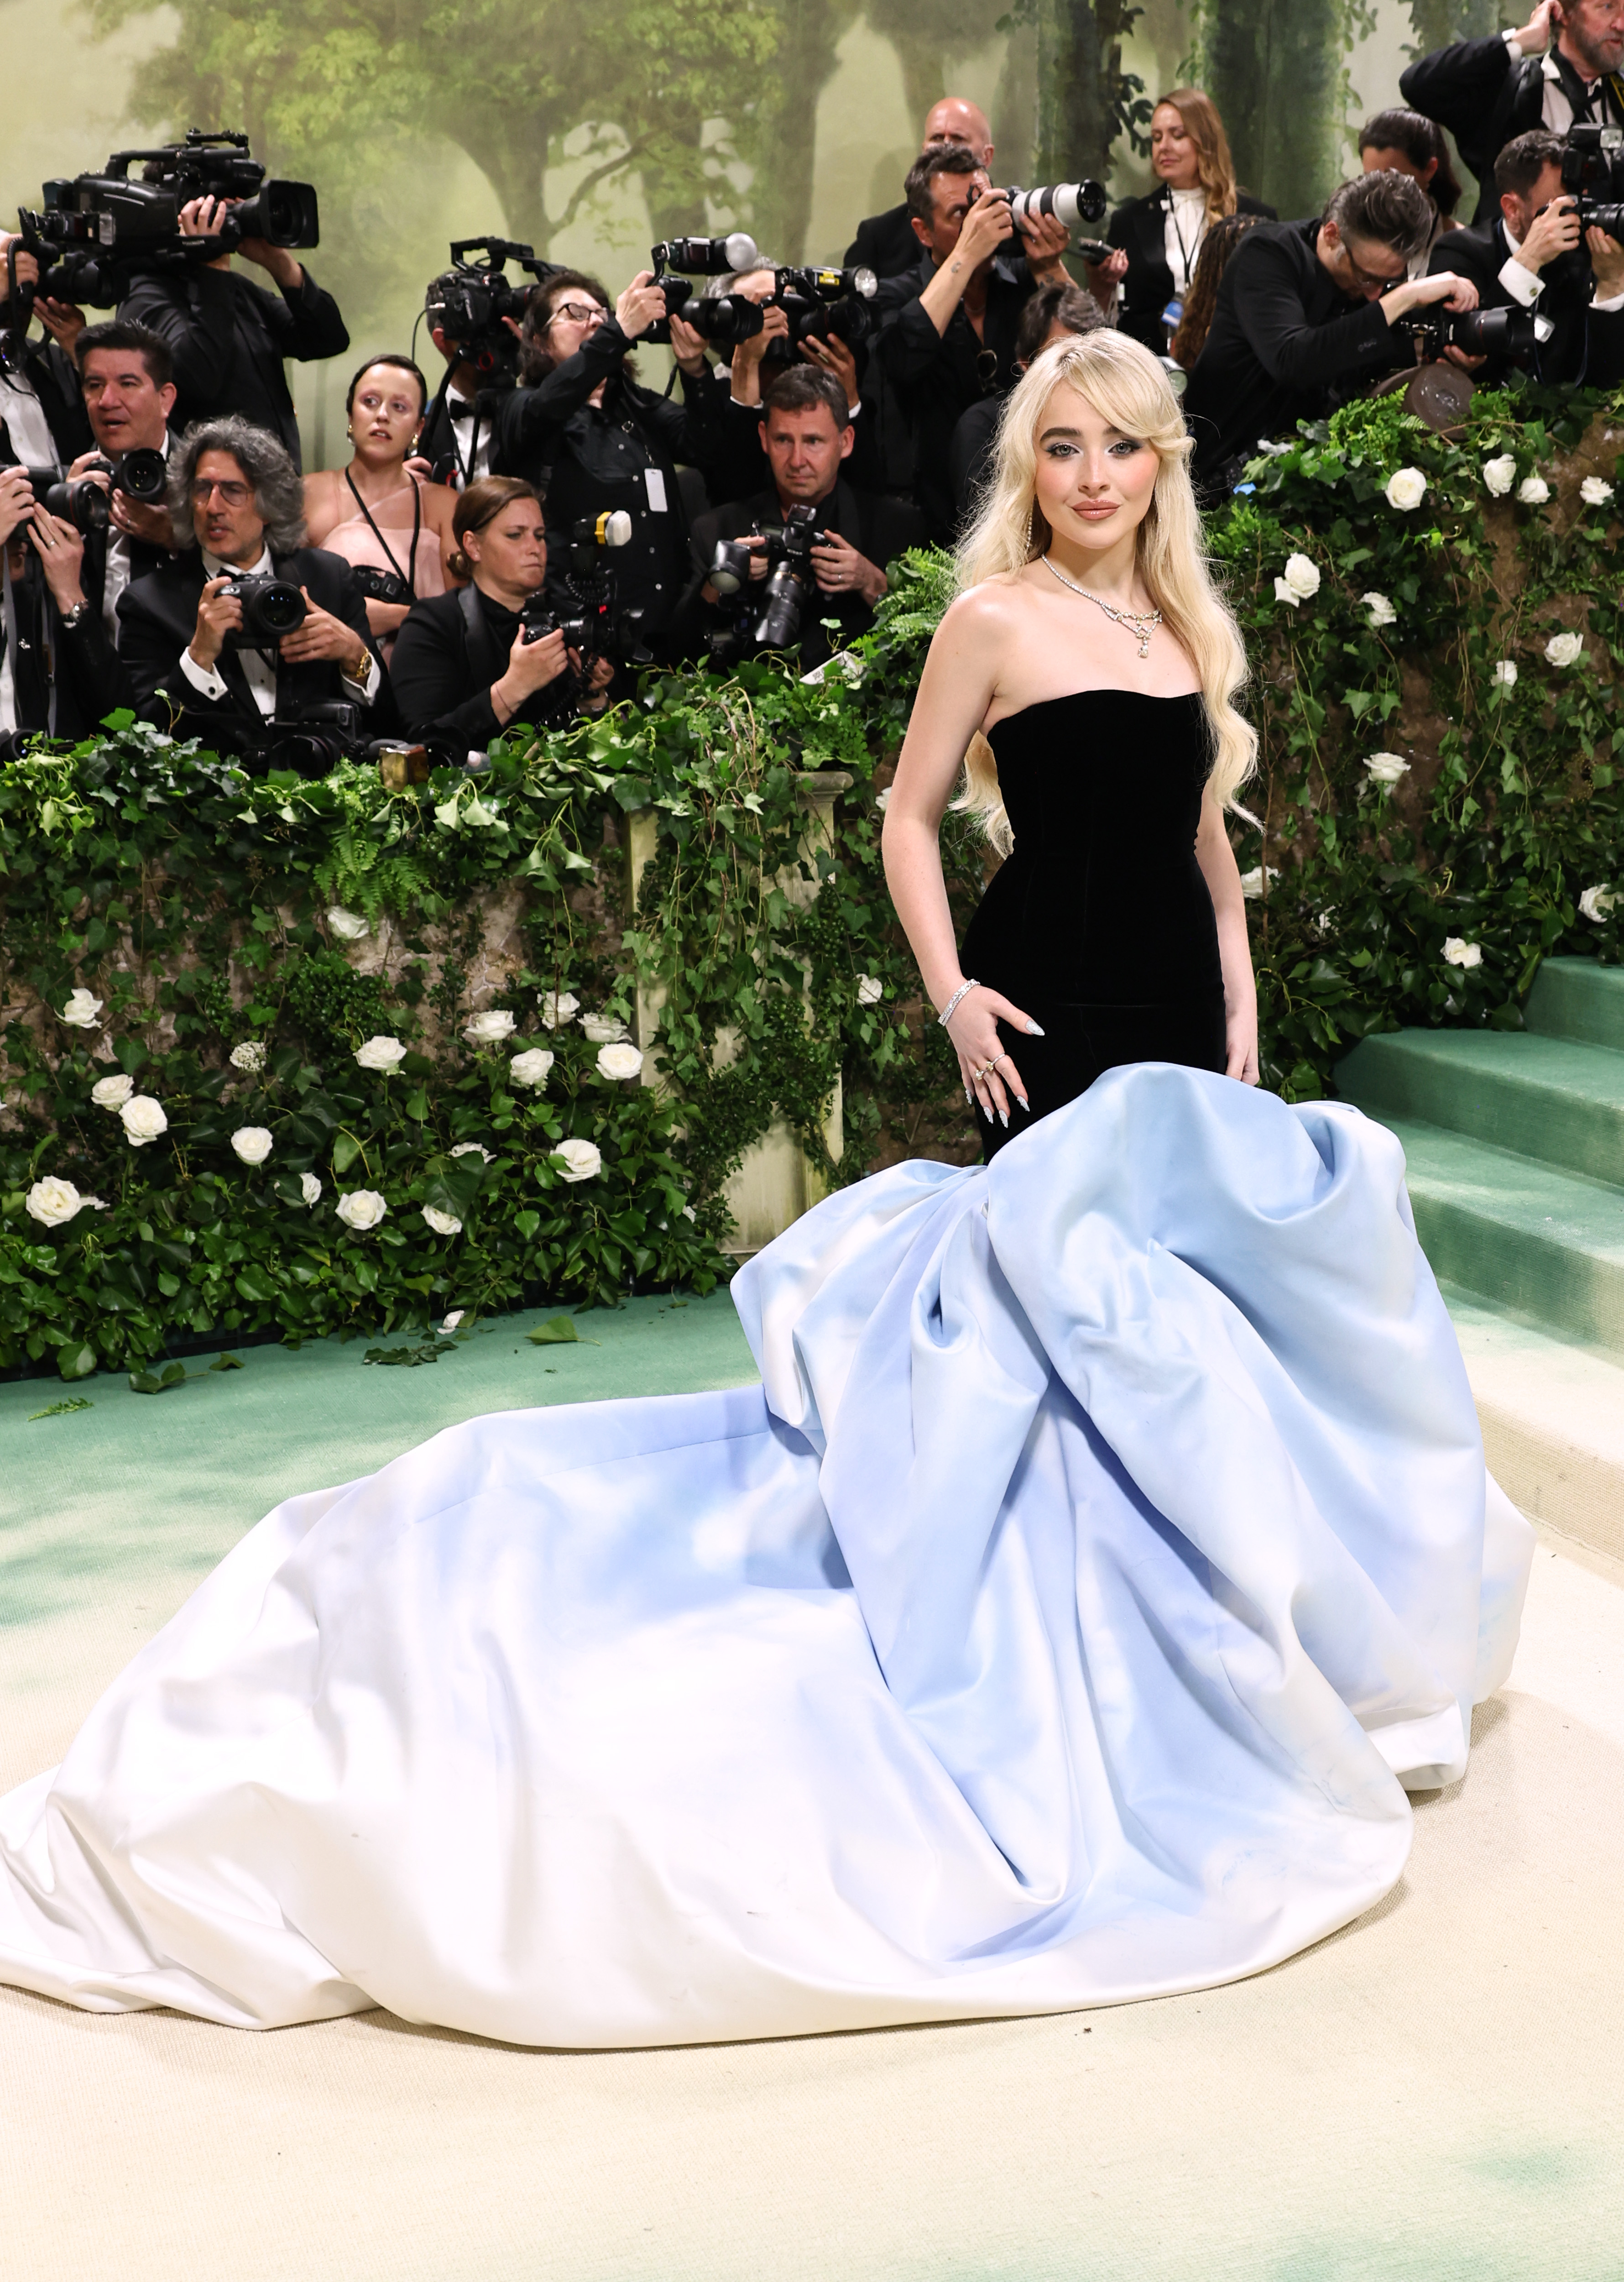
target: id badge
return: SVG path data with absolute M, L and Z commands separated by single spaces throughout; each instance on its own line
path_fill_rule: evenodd
M 645 469 L 645 480 L 649 508 L 652 512 L 662 514 L 668 510 L 667 496 L 662 471 L 657 468 L 649 467 Z

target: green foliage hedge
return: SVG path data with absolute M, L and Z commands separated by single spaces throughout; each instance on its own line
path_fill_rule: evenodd
M 831 1180 L 907 1153 L 969 1153 L 953 1061 L 891 916 L 878 858 L 880 805 L 928 639 L 952 589 L 944 557 L 911 556 L 852 663 L 805 684 L 781 663 L 651 683 L 638 702 L 562 736 L 494 746 L 488 776 L 450 772 L 392 796 L 368 767 L 259 781 L 130 721 L 73 751 L 37 749 L 1 775 L 0 1368 L 136 1366 L 187 1339 L 390 1331 L 548 1297 L 588 1305 L 664 1285 L 708 1288 L 727 1272 L 725 1181 L 777 1115 Z M 1464 442 L 1444 442 L 1387 401 L 1357 406 L 1258 462 L 1210 535 L 1251 649 L 1263 762 L 1233 835 L 1251 886 L 1264 1082 L 1294 1098 L 1331 1089 L 1337 1057 L 1367 1032 L 1409 1023 L 1515 1026 L 1539 959 L 1557 951 L 1620 958 L 1618 676 L 1623 656 L 1614 495 L 1624 425 L 1602 399 L 1547 400 L 1481 397 Z M 643 992 L 660 1004 L 659 1087 L 601 1072 L 601 1044 Z M 832 853 L 809 837 L 800 778 L 831 769 L 849 774 Z M 163 1132 L 138 1145 L 91 1089 L 119 1075 L 163 1110 Z M 980 891 L 983 850 L 948 820 L 949 890 L 963 912 Z M 656 827 L 635 912 L 626 908 L 626 836 L 639 815 Z M 847 1152 L 829 1164 L 823 1121 L 841 1081 Z M 348 1225 L 337 1207 L 357 1191 L 383 1200 L 374 1226 Z M 44 1222 L 53 1180 L 97 1201 Z M 402 1050 L 388 1074 L 356 1059 L 379 1036 Z M 231 1138 L 246 1129 L 270 1137 L 263 1162 L 244 1162 Z M 541 1084 L 522 1084 L 514 1065 L 539 1050 L 555 1057 Z M 89 1028 L 62 1020 L 75 990 L 97 1003 Z

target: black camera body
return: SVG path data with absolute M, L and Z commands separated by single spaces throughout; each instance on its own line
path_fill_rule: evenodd
M 110 494 L 88 470 L 77 477 L 65 477 L 53 470 L 27 468 L 18 470 L 28 477 L 36 501 L 48 513 L 72 524 L 80 533 L 87 535 L 107 529 L 110 519 Z M 111 487 L 146 504 L 161 503 L 166 493 L 167 466 L 162 453 L 140 446 L 125 454 L 117 463 L 100 457 L 94 464 L 96 472 L 108 477 Z
M 875 272 L 862 266 L 850 268 L 800 267 L 781 268 L 775 272 L 775 289 L 771 305 L 785 309 L 789 323 L 789 354 L 805 340 L 837 336 L 854 350 L 865 342 L 878 327 L 871 305 L 878 291 Z
M 753 557 L 762 550 L 744 539 L 718 541 L 708 574 L 710 586 L 724 599 L 739 596 L 739 625 L 713 640 L 712 650 L 722 656 L 736 653 L 748 617 L 756 618 L 747 635 L 757 648 L 782 648 L 798 640 L 806 600 L 815 584 L 812 559 L 813 548 L 827 542 L 827 535 L 817 527 L 816 507 L 799 503 L 788 510 L 782 527 L 762 533 L 769 570 L 758 610 L 748 601 L 748 583 Z
M 526 645 L 556 632 L 563 634 L 566 648 L 580 654 L 579 681 L 584 682 L 595 659 L 606 658 L 613 664 L 639 666 L 653 664 L 653 656 L 642 640 L 643 609 L 619 607 L 614 573 L 603 561 L 603 551 L 629 543 L 632 534 L 631 518 L 623 509 L 577 521 L 571 532 L 568 568 L 563 583 L 568 609 L 561 615 L 550 605 L 544 588 L 529 596 L 521 615 Z
M 1561 168 L 1562 190 L 1574 197 L 1581 229 L 1599 228 L 1607 235 L 1624 243 L 1624 128 L 1582 121 L 1571 126 L 1565 136 Z
M 137 271 L 182 272 L 235 251 L 244 238 L 261 238 L 277 246 L 305 249 L 320 243 L 317 194 L 310 183 L 267 179 L 265 167 L 250 157 L 246 135 L 191 128 L 182 144 L 112 153 L 104 171 L 44 183 L 41 211 L 19 210 L 19 234 L 10 254 L 12 325 L 26 325 L 37 296 L 108 307 L 124 299 Z M 217 236 L 183 237 L 179 227 L 181 207 L 199 196 L 244 201 L 228 212 Z M 42 272 L 37 285 L 18 283 L 16 253 L 34 253 Z
M 507 320 L 522 323 L 535 284 L 558 273 L 561 266 L 537 259 L 531 245 L 494 236 L 452 242 L 449 249 L 452 271 L 432 309 L 433 321 L 459 351 L 460 357 L 490 382 L 514 376 L 520 344 Z M 515 284 L 505 273 L 510 260 L 527 271 L 530 282 Z
M 299 588 L 288 580 L 263 573 L 243 573 L 231 578 L 219 592 L 224 596 L 237 601 L 242 609 L 242 626 L 227 636 L 229 646 L 239 648 L 271 648 L 301 626 L 307 614 L 307 604 Z
M 760 264 L 755 241 L 746 233 L 736 232 L 722 237 L 685 237 L 660 243 L 650 249 L 654 281 L 663 289 L 667 315 L 648 328 L 643 338 L 654 345 L 670 344 L 669 315 L 676 312 L 706 341 L 731 345 L 755 337 L 763 328 L 762 307 L 744 295 L 731 294 L 708 299 L 695 294 L 691 276 L 720 276 L 751 271 Z M 690 273 L 686 277 L 671 275 L 677 271 Z
M 1470 355 L 1486 355 L 1517 363 L 1527 362 L 1540 345 L 1552 336 L 1552 324 L 1528 309 L 1505 307 L 1451 312 L 1435 303 L 1393 321 L 1393 329 L 1415 343 L 1418 362 L 1437 361 L 1446 348 L 1453 346 Z

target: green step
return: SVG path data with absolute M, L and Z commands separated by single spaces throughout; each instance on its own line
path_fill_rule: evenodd
M 1527 1030 L 1624 1051 L 1624 966 L 1605 966 L 1591 959 L 1564 958 L 1546 959 L 1540 967 L 1524 1012 Z
M 1373 1036 L 1362 1042 L 1337 1067 L 1340 1094 L 1385 1123 L 1407 1119 L 1439 1127 L 1603 1181 L 1624 1183 L 1624 1052 L 1566 1036 L 1495 1031 L 1416 1029 Z
M 1532 1160 L 1454 1131 L 1410 1120 L 1382 1116 L 1406 1152 L 1408 1185 L 1420 1241 L 1436 1276 L 1506 1308 L 1556 1327 L 1567 1337 L 1624 1354 L 1624 1194 L 1608 1184 Z

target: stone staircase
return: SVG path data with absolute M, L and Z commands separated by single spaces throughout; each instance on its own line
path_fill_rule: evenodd
M 1491 1471 L 1529 1516 L 1617 1557 L 1624 1557 L 1624 971 L 1581 959 L 1551 959 L 1542 966 L 1527 1005 L 1523 1033 L 1411 1030 L 1365 1039 L 1338 1067 L 1339 1091 L 1402 1139 L 1419 1234 L 1451 1308 L 1478 1402 Z

